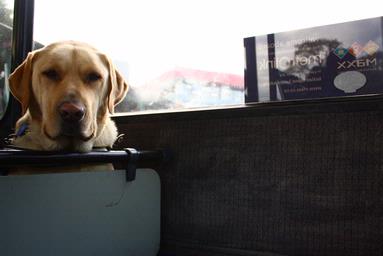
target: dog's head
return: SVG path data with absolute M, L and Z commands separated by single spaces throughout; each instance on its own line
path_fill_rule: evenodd
M 110 113 L 114 113 L 114 106 L 123 100 L 128 90 L 128 86 L 108 57 L 90 46 L 82 43 L 69 41 L 52 44 L 30 53 L 25 60 L 11 75 L 9 79 L 11 92 L 21 104 L 23 113 L 29 110 L 32 120 L 40 123 L 41 132 L 52 141 L 62 142 L 66 145 L 84 143 L 93 140 L 99 136 Z

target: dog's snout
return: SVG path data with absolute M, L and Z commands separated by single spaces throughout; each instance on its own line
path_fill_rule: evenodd
M 62 120 L 66 122 L 78 122 L 82 120 L 84 118 L 85 114 L 85 107 L 84 105 L 80 103 L 68 102 L 64 102 L 59 106 L 58 111 L 60 115 Z

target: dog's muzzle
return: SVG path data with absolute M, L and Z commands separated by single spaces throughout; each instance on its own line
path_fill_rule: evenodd
M 85 106 L 81 103 L 79 102 L 64 102 L 59 105 L 58 110 L 59 115 L 61 119 L 61 134 L 67 136 L 74 137 L 81 136 L 82 134 L 82 129 L 83 125 L 81 121 L 83 120 L 85 116 L 86 110 Z
M 84 105 L 82 103 L 76 102 L 64 102 L 58 106 L 58 111 L 63 122 L 66 123 L 73 124 L 78 123 L 84 118 L 86 109 Z

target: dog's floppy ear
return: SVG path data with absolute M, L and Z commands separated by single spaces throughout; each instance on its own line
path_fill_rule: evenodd
M 23 62 L 23 63 L 19 65 L 9 77 L 10 90 L 14 97 L 21 103 L 22 107 L 22 114 L 24 114 L 28 108 L 30 101 L 31 92 L 32 88 L 31 86 L 32 82 L 32 61 L 34 56 L 34 52 L 31 52 Z
M 118 71 L 117 71 L 112 62 L 106 55 L 105 57 L 108 63 L 109 74 L 108 89 L 108 108 L 110 113 L 113 114 L 114 112 L 114 107 L 124 99 L 128 91 L 129 87 L 127 83 Z

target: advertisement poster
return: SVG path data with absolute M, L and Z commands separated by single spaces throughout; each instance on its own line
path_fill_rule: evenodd
M 246 102 L 305 99 L 373 94 L 383 93 L 383 73 L 382 18 L 369 19 L 287 32 L 272 34 L 245 39 L 246 61 L 245 78 L 246 94 Z

